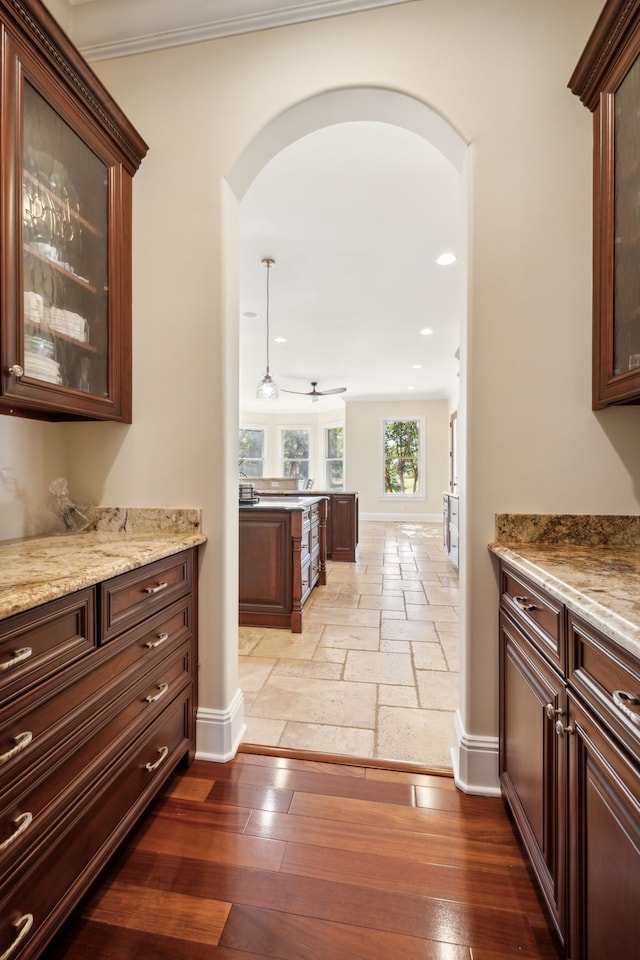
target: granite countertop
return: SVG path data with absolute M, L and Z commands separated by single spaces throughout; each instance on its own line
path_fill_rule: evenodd
M 206 538 L 201 532 L 200 511 L 136 510 L 118 508 L 101 511 L 94 530 L 63 536 L 40 536 L 0 542 L 0 620 L 113 577 L 117 575 L 206 542 Z
M 496 540 L 489 545 L 491 552 L 510 564 L 584 620 L 632 654 L 640 658 L 640 517 L 501 514 L 496 517 Z
M 292 495 L 287 495 L 283 493 L 276 496 L 270 494 L 255 504 L 239 502 L 239 508 L 243 511 L 254 511 L 262 509 L 291 511 L 302 510 L 313 503 L 327 498 L 325 496 L 312 494 Z

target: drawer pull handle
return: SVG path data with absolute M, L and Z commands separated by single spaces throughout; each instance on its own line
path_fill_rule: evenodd
M 558 716 L 562 716 L 564 711 L 559 708 L 554 708 L 553 703 L 548 703 L 545 707 L 545 712 L 548 719 L 553 720 Z
M 156 648 L 165 642 L 169 637 L 169 633 L 165 632 L 160 633 L 155 641 L 149 641 L 145 643 L 145 646 L 150 649 Z
M 152 586 L 148 586 L 144 588 L 144 592 L 150 595 L 158 593 L 168 588 L 168 581 L 159 581 L 156 585 Z
M 27 830 L 33 820 L 33 816 L 31 812 L 26 812 L 14 818 L 13 823 L 16 827 L 13 833 L 3 841 L 0 844 L 0 852 L 3 852 L 11 846 L 19 836 Z
M 34 919 L 32 914 L 25 914 L 16 921 L 13 926 L 18 932 L 16 937 L 12 944 L 0 955 L 0 960 L 8 960 L 28 934 L 33 924 Z
M 524 611 L 529 612 L 537 609 L 536 605 L 530 602 L 527 597 L 518 596 L 514 596 L 514 601 L 518 607 Z
M 26 647 L 13 651 L 9 660 L 0 663 L 0 671 L 6 671 L 14 667 L 28 659 L 32 656 L 33 652 L 32 648 Z
M 636 724 L 640 724 L 640 696 L 625 692 L 621 690 L 615 690 L 612 695 L 614 703 L 624 714 Z
M 159 768 L 161 764 L 165 761 L 169 753 L 169 746 L 164 746 L 159 748 L 158 752 L 160 755 L 159 759 L 152 763 L 147 763 L 144 768 L 149 772 L 153 772 Z M 0 960 L 2 960 L 1 956 Z
M 33 735 L 31 731 L 26 731 L 13 738 L 15 746 L 5 753 L 0 756 L 0 765 L 5 763 L 28 746 L 33 739 Z
M 159 692 L 154 695 L 148 695 L 145 699 L 147 703 L 152 703 L 158 700 L 168 692 L 169 686 L 167 683 L 161 683 L 157 688 Z
M 555 726 L 555 731 L 558 736 L 563 736 L 566 734 L 572 735 L 574 732 L 574 728 L 570 725 L 565 727 L 562 720 L 557 720 Z

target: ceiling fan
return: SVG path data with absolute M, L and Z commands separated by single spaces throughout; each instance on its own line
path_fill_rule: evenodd
M 329 395 L 342 393 L 346 391 L 347 387 L 340 387 L 323 391 L 316 390 L 318 383 L 317 381 L 311 381 L 312 391 L 298 391 L 288 390 L 281 388 L 282 392 L 301 395 L 309 396 L 312 398 L 312 402 L 316 402 L 320 397 Z

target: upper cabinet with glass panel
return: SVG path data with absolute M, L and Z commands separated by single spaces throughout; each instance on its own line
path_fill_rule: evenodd
M 640 404 L 640 0 L 608 0 L 569 83 L 570 88 L 594 114 L 594 219 L 593 272 L 593 409 L 615 404 Z
M 52 419 L 98 419 L 131 421 L 131 181 L 148 148 L 43 6 L 37 3 L 0 2 L 0 16 L 5 46 L 6 67 L 2 74 L 1 109 L 4 120 L 0 174 L 2 195 L 7 197 L 0 222 L 3 278 L 0 305 L 2 367 L 0 412 Z

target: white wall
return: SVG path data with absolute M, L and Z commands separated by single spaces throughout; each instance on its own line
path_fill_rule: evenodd
M 602 6 L 602 0 L 482 0 L 416 2 L 98 64 L 98 73 L 151 146 L 134 184 L 134 425 L 74 424 L 67 427 L 73 485 L 103 504 L 202 506 L 208 541 L 202 565 L 201 616 L 201 703 L 212 709 L 227 710 L 236 689 L 234 548 L 237 430 L 237 273 L 233 239 L 237 230 L 237 205 L 223 179 L 251 139 L 283 109 L 321 92 L 348 86 L 382 87 L 406 93 L 441 113 L 469 143 L 468 333 L 462 350 L 467 427 L 461 570 L 465 614 L 461 720 L 469 737 L 495 736 L 498 727 L 496 571 L 487 550 L 497 511 L 638 513 L 640 498 L 640 408 L 590 411 L 591 117 L 566 84 Z M 31 429 L 26 423 L 5 454 L 19 459 Z
M 448 488 L 448 416 L 447 401 L 407 401 L 379 403 L 348 401 L 346 405 L 346 421 L 345 428 L 348 444 L 348 454 L 346 460 L 346 489 L 358 491 L 360 514 L 363 519 L 404 519 L 437 520 L 442 516 L 442 492 Z M 425 460 L 422 478 L 424 497 L 420 499 L 391 499 L 383 495 L 382 424 L 383 419 L 407 419 L 422 418 L 424 425 L 423 443 Z

